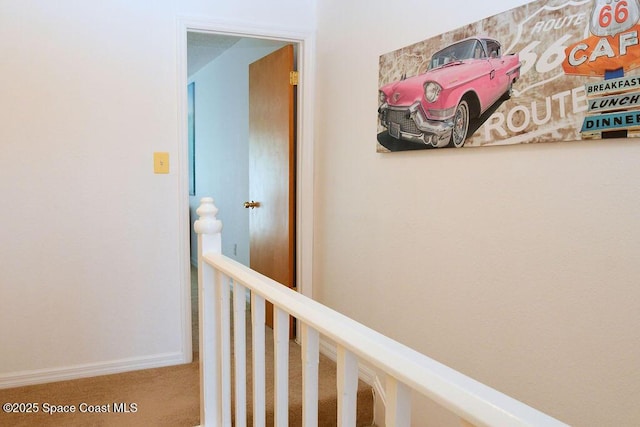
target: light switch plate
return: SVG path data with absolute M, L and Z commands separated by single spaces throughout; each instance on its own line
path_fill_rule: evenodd
M 169 152 L 154 152 L 154 174 L 169 174 Z

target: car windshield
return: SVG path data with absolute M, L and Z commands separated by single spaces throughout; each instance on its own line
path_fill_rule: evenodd
M 435 53 L 432 57 L 429 65 L 429 69 L 437 68 L 452 62 L 469 59 L 487 57 L 481 44 L 476 39 L 471 39 L 454 44 L 440 51 Z

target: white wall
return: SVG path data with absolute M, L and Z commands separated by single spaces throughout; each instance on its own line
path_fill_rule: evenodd
M 249 211 L 243 207 L 243 203 L 249 200 L 249 147 L 248 143 L 249 127 L 248 119 L 249 111 L 248 65 L 287 43 L 271 40 L 244 38 L 223 54 L 194 74 L 190 81 L 195 82 L 196 123 L 196 195 L 190 199 L 192 218 L 197 218 L 195 211 L 199 205 L 200 197 L 213 196 L 219 211 L 218 218 L 224 223 L 224 233 L 222 241 L 222 250 L 224 254 L 248 266 L 249 262 Z M 192 227 L 191 262 L 196 263 L 197 237 Z
M 0 0 L 0 118 L 0 223 L 0 387 L 189 361 L 192 349 L 182 331 L 189 327 L 182 289 L 188 270 L 188 201 L 186 181 L 179 179 L 187 165 L 181 158 L 179 126 L 178 18 L 183 17 L 309 32 L 314 26 L 314 1 L 219 1 L 215 2 L 164 0 L 151 4 L 140 0 L 89 2 L 76 0 L 19 2 Z M 152 156 L 155 151 L 170 152 L 171 174 L 153 175 Z
M 635 223 L 640 216 L 640 141 L 628 140 L 422 151 L 376 154 L 376 116 L 379 55 L 526 3 L 522 1 L 469 2 L 465 0 L 435 2 L 402 0 L 397 2 L 355 0 L 348 2 L 329 0 L 318 2 L 316 146 L 316 210 L 314 268 L 314 295 L 322 302 L 466 374 L 570 424 L 584 426 L 636 426 L 640 415 L 640 341 L 637 334 L 640 321 L 640 230 Z M 438 419 L 425 422 L 424 413 L 414 412 L 414 425 L 442 425 Z

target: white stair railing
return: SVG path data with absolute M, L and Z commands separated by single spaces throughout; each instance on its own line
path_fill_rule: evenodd
M 251 302 L 253 401 L 253 426 L 265 426 L 265 300 L 274 304 L 274 347 L 275 367 L 274 408 L 275 426 L 288 426 L 288 363 L 289 315 L 295 317 L 301 330 L 303 377 L 303 421 L 305 427 L 318 426 L 318 383 L 319 339 L 322 335 L 337 344 L 337 358 L 338 426 L 354 426 L 356 421 L 356 395 L 359 360 L 385 373 L 386 395 L 385 424 L 390 427 L 409 427 L 412 389 L 456 413 L 466 423 L 479 426 L 567 426 L 561 422 L 466 376 L 262 275 L 221 254 L 221 222 L 216 219 L 217 210 L 211 198 L 203 198 L 197 212 L 199 217 L 194 226 L 198 236 L 201 397 L 201 426 L 231 426 L 231 333 L 230 294 L 233 289 L 233 316 L 235 412 L 235 425 L 246 425 L 246 345 L 245 316 L 246 292 L 250 290 Z

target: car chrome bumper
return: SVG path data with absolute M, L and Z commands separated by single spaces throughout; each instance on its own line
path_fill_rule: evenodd
M 449 120 L 440 121 L 434 120 L 430 120 L 425 117 L 420 104 L 417 102 L 408 107 L 392 107 L 387 104 L 383 104 L 379 109 L 379 116 L 381 124 L 386 127 L 390 135 L 395 138 L 440 147 L 446 146 L 450 140 L 453 127 L 453 122 Z

